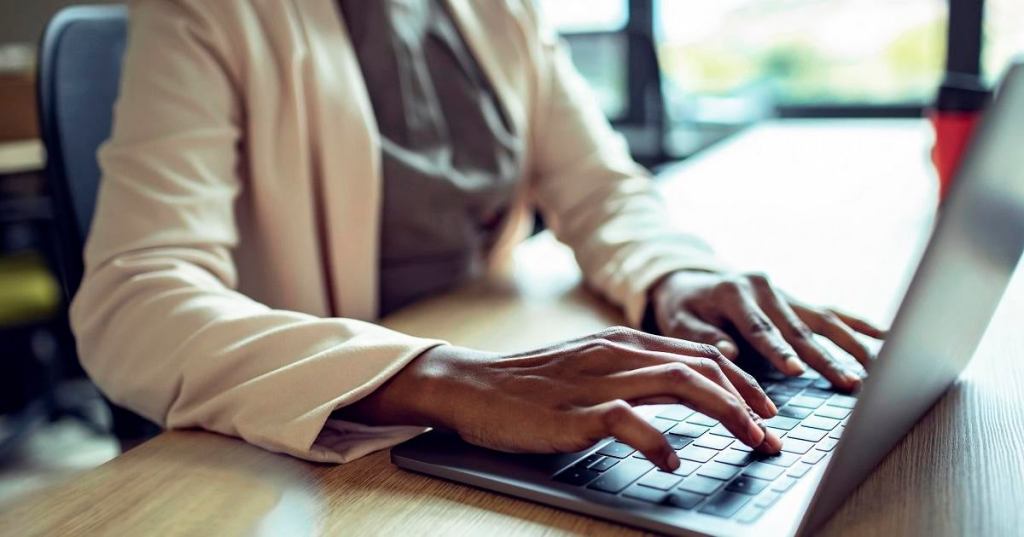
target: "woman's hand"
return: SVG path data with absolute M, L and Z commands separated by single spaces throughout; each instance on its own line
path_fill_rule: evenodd
M 634 411 L 633 404 L 680 403 L 720 421 L 739 441 L 768 453 L 779 452 L 781 440 L 762 426 L 761 418 L 774 416 L 777 410 L 753 379 L 713 347 L 617 327 L 584 338 L 525 353 L 504 356 L 445 345 L 425 352 L 378 390 L 340 412 L 348 419 L 379 425 L 398 424 L 431 426 L 453 430 L 470 443 L 503 451 L 545 453 L 580 451 L 609 436 L 633 447 L 663 469 L 676 470 L 679 459 L 662 434 Z
M 854 391 L 861 385 L 861 376 L 843 365 L 826 351 L 814 338 L 814 334 L 825 336 L 865 366 L 874 358 L 874 353 L 858 337 L 857 333 L 880 339 L 885 337 L 885 332 L 859 319 L 832 310 L 810 307 L 791 300 L 776 290 L 763 275 L 730 275 L 693 271 L 678 271 L 658 282 L 651 292 L 653 312 L 660 334 L 715 345 L 730 359 L 737 359 L 739 350 L 736 343 L 722 328 L 730 327 L 780 371 L 788 375 L 801 375 L 805 370 L 804 363 L 815 369 L 840 390 Z

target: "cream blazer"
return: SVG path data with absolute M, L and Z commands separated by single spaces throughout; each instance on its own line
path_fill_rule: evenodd
M 103 176 L 95 216 L 85 251 L 86 273 L 70 313 L 83 367 L 112 400 L 170 428 L 199 427 L 240 438 L 267 449 L 317 461 L 344 462 L 420 434 L 420 427 L 375 427 L 329 419 L 332 412 L 370 393 L 423 351 L 444 342 L 407 336 L 375 325 L 381 176 L 378 133 L 360 70 L 334 0 L 137 0 L 130 2 L 130 34 L 112 137 L 99 152 Z M 717 267 L 702 242 L 668 227 L 662 205 L 645 173 L 632 162 L 621 139 L 614 134 L 552 31 L 542 24 L 531 0 L 448 0 L 456 20 L 515 126 L 527 141 L 523 178 L 513 209 L 492 257 L 499 261 L 522 236 L 531 208 L 540 209 L 559 239 L 571 246 L 590 286 L 624 308 L 630 322 L 639 323 L 647 289 L 658 277 L 676 269 Z

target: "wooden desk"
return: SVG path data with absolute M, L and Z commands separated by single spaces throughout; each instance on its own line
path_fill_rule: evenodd
M 382 452 L 345 466 L 318 466 L 265 452 L 236 440 L 201 432 L 170 432 L 68 483 L 28 498 L 0 514 L 0 533 L 7 535 L 139 534 L 357 534 L 439 535 L 556 534 L 623 535 L 632 530 L 562 511 L 398 470 Z M 887 320 L 927 231 L 935 188 L 926 164 L 926 132 L 918 122 L 819 123 L 772 124 L 751 130 L 673 173 L 663 186 L 681 220 L 693 221 L 738 266 L 764 268 L 800 296 L 846 306 L 881 321 Z M 1024 398 L 1021 394 L 1024 316 L 1024 282 L 1017 278 L 964 379 L 927 415 L 835 516 L 823 532 L 827 535 L 1018 535 L 1024 527 Z M 518 251 L 512 278 L 483 282 L 401 312 L 386 321 L 393 328 L 495 350 L 521 349 L 593 331 L 621 321 L 616 311 L 581 290 L 577 272 L 569 254 L 545 235 L 531 240 Z

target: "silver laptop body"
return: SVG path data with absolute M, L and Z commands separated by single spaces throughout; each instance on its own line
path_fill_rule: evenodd
M 967 153 L 885 343 L 854 405 L 847 396 L 825 394 L 813 376 L 798 380 L 773 379 L 770 389 L 806 406 L 819 429 L 797 425 L 814 446 L 787 467 L 754 463 L 740 468 L 736 478 L 723 478 L 721 487 L 693 505 L 693 493 L 678 489 L 639 489 L 643 475 L 617 493 L 599 485 L 600 473 L 585 469 L 603 459 L 621 468 L 643 468 L 642 463 L 604 442 L 585 452 L 563 455 L 512 455 L 471 446 L 451 434 L 432 432 L 392 449 L 392 460 L 399 467 L 663 533 L 683 535 L 803 534 L 820 526 L 953 383 L 970 360 L 1018 264 L 1024 245 L 1024 62 L 1010 68 Z M 653 421 L 673 431 L 713 429 L 713 423 L 693 424 L 703 418 L 679 408 L 645 407 L 641 410 Z M 749 473 L 763 478 L 749 498 L 731 482 Z M 667 493 L 666 500 L 636 499 L 629 492 L 636 489 L 654 498 Z M 829 432 L 830 418 L 844 415 L 852 405 L 853 411 Z M 680 487 L 703 469 L 680 477 Z M 739 442 L 722 451 L 732 460 L 742 456 L 729 451 Z M 819 441 L 812 441 L 819 431 L 826 433 Z M 717 457 L 703 464 L 722 464 Z M 656 417 L 662 414 L 678 420 Z

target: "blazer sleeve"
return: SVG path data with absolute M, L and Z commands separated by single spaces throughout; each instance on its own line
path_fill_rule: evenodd
M 344 462 L 409 438 L 423 431 L 420 427 L 372 427 L 328 419 L 333 411 L 372 392 L 416 356 L 441 342 L 410 337 L 369 323 L 272 309 L 237 292 L 231 251 L 238 241 L 232 207 L 241 187 L 239 148 L 243 116 L 228 47 L 212 22 L 185 3 L 153 0 L 132 3 L 130 33 L 113 135 L 100 154 L 103 177 L 92 228 L 85 251 L 86 273 L 70 312 L 83 367 L 111 400 L 169 428 L 199 427 L 240 438 L 263 448 L 321 462 Z
M 534 201 L 557 238 L 572 248 L 588 283 L 613 302 L 623 307 L 629 324 L 639 328 L 646 308 L 648 290 L 658 279 L 671 272 L 684 269 L 716 271 L 724 269 L 704 240 L 672 227 L 663 202 L 647 172 L 633 161 L 624 140 L 612 130 L 587 84 L 574 68 L 565 46 L 539 16 L 531 0 L 523 0 L 528 30 L 535 38 L 537 80 L 532 119 L 531 151 Z

